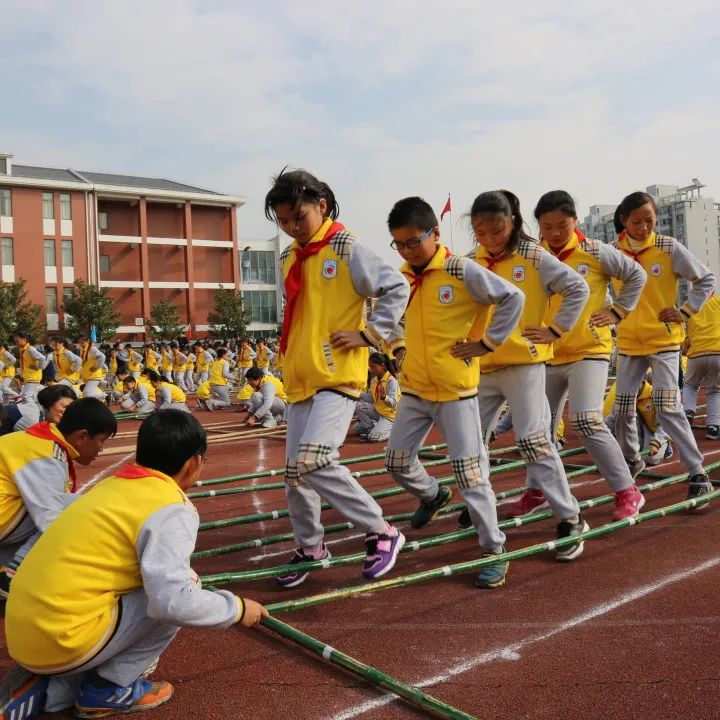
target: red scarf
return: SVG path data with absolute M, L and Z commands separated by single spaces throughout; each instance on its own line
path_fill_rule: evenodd
M 408 306 L 409 306 L 416 292 L 421 285 L 427 270 L 426 267 L 419 275 L 409 271 L 403 271 L 403 273 L 410 283 L 410 295 L 408 301 Z M 447 247 L 443 247 L 445 254 L 444 259 L 447 259 L 452 253 Z
M 128 463 L 118 468 L 120 469 L 113 474 L 117 477 L 125 479 L 140 479 L 150 477 L 157 477 L 166 481 L 167 477 L 152 469 L 133 463 Z
M 498 257 L 487 256 L 483 256 L 479 259 L 483 261 L 487 264 L 487 270 L 493 272 L 496 265 L 500 262 L 510 257 L 508 254 L 504 254 Z
M 74 451 L 68 443 L 61 437 L 55 434 L 51 431 L 49 422 L 46 421 L 37 423 L 26 429 L 26 431 L 29 435 L 51 441 L 61 446 L 66 454 L 71 482 L 71 493 L 76 492 L 77 486 L 77 481 L 75 469 L 72 457 Z
M 287 349 L 291 324 L 297 300 L 302 284 L 302 267 L 305 260 L 309 257 L 315 255 L 328 245 L 334 235 L 346 228 L 341 224 L 334 221 L 321 240 L 307 243 L 304 247 L 294 247 L 295 259 L 284 281 L 286 296 L 286 303 L 280 341 L 280 352 L 285 353 Z
M 636 253 L 629 249 L 620 248 L 622 252 L 633 259 L 640 264 L 640 256 L 650 249 L 653 246 L 649 246 Z M 623 230 L 618 237 L 618 241 L 622 241 L 623 239 L 628 238 L 627 231 Z
M 573 246 L 572 248 L 560 250 L 557 254 L 548 243 L 548 247 L 553 255 L 561 262 L 564 262 L 573 253 L 577 246 Z M 575 232 L 579 244 L 585 240 L 586 236 L 578 229 L 576 229 Z

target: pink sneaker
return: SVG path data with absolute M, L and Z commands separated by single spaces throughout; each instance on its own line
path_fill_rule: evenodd
M 549 507 L 549 505 L 542 491 L 527 488 L 516 502 L 508 506 L 505 512 L 506 516 L 510 518 L 521 517 L 532 514 L 534 512 Z
M 640 510 L 645 505 L 645 497 L 634 485 L 615 494 L 615 510 L 612 516 L 612 520 L 617 521 L 637 516 Z

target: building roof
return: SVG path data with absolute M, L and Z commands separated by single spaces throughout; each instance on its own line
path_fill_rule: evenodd
M 211 190 L 166 179 L 79 170 L 23 165 L 12 163 L 11 175 L 0 178 L 7 181 L 14 179 L 36 181 L 31 184 L 53 183 L 76 184 L 81 189 L 90 189 L 93 185 L 106 192 L 118 189 L 126 193 L 135 188 L 148 194 L 155 192 L 162 196 L 175 195 L 182 196 L 207 197 L 210 201 L 244 203 L 244 198 L 232 196 Z

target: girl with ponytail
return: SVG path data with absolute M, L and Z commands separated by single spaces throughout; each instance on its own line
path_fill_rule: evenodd
M 577 536 L 589 527 L 580 516 L 578 503 L 571 493 L 563 466 L 551 436 L 552 418 L 545 392 L 545 363 L 552 358 L 552 343 L 573 327 L 588 298 L 588 287 L 580 275 L 554 257 L 526 233 L 518 197 L 506 190 L 495 190 L 479 194 L 471 206 L 470 221 L 476 243 L 475 261 L 517 287 L 525 296 L 524 310 L 517 327 L 503 343 L 479 359 L 482 376 L 479 386 L 479 399 L 482 429 L 487 442 L 497 422 L 502 407 L 506 400 L 511 410 L 519 450 L 557 520 L 557 538 Z M 571 561 L 582 553 L 584 543 L 580 541 L 555 551 L 557 561 Z M 492 310 L 477 321 L 470 334 L 470 339 L 482 338 L 492 317 Z M 560 294 L 564 298 L 557 311 L 546 324 L 544 320 L 551 295 Z M 470 522 L 462 513 L 459 522 L 464 526 Z M 462 353 L 459 345 L 454 352 Z

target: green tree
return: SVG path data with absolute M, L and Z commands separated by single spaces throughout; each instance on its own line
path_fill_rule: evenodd
M 225 340 L 243 337 L 247 334 L 247 326 L 251 321 L 251 312 L 245 309 L 242 291 L 235 289 L 227 289 L 221 288 L 214 293 L 215 307 L 213 312 L 208 315 L 208 321 L 210 333 Z
M 185 324 L 182 323 L 175 305 L 170 300 L 162 299 L 152 305 L 150 312 L 150 319 L 145 322 L 148 332 L 154 339 L 164 341 L 170 341 L 175 339 L 185 331 Z
M 6 342 L 11 341 L 12 333 L 19 330 L 27 333 L 35 342 L 45 333 L 46 325 L 40 321 L 44 314 L 44 306 L 31 302 L 27 297 L 27 292 L 25 288 L 26 281 L 22 277 L 19 281 L 11 283 L 0 282 L 0 339 Z
M 113 300 L 109 295 L 110 290 L 77 279 L 73 284 L 72 293 L 64 302 L 62 308 L 66 315 L 65 322 L 66 331 L 69 337 L 74 338 L 80 335 L 91 335 L 91 327 L 95 327 L 95 338 L 98 343 L 115 339 L 122 316 L 114 310 Z

